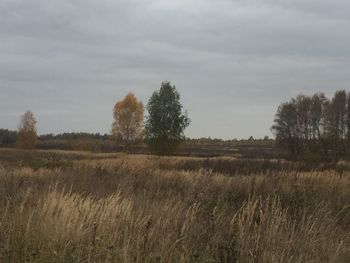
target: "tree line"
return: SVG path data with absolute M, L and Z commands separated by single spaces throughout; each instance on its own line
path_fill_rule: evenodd
M 332 98 L 328 98 L 322 93 L 314 94 L 313 96 L 299 95 L 287 102 L 282 103 L 278 108 L 271 131 L 275 134 L 278 145 L 289 150 L 292 155 L 296 158 L 313 159 L 317 160 L 322 159 L 335 161 L 341 158 L 350 158 L 350 94 L 344 90 L 336 91 Z
M 12 131 L 7 129 L 0 129 L 0 146 L 14 146 L 16 144 L 17 138 L 17 133 L 16 131 Z
M 294 158 L 313 160 L 337 160 L 341 158 L 350 158 L 350 93 L 343 90 L 336 92 L 332 98 L 328 98 L 322 93 L 318 93 L 311 96 L 301 95 L 279 105 L 273 124 L 271 129 L 274 134 L 278 146 L 289 151 Z M 146 106 L 132 93 L 127 94 L 123 100 L 117 101 L 113 109 L 113 120 L 111 134 L 66 133 L 58 135 L 45 135 L 39 138 L 44 139 L 65 139 L 70 140 L 79 139 L 81 143 L 77 145 L 77 149 L 89 149 L 83 142 L 94 140 L 113 141 L 122 143 L 128 147 L 140 142 L 145 142 L 153 153 L 160 154 L 169 154 L 175 151 L 180 144 L 185 140 L 184 131 L 190 124 L 190 120 L 180 101 L 180 94 L 170 82 L 163 82 L 160 88 L 152 94 Z M 32 112 L 28 110 L 21 118 L 18 132 L 0 129 L 0 145 L 16 145 L 21 148 L 32 149 L 38 145 L 38 139 L 36 127 L 37 122 Z M 263 141 L 269 141 L 268 136 Z M 201 138 L 200 142 L 206 141 Z M 146 110 L 148 115 L 144 116 Z
M 113 139 L 116 141 L 122 142 L 129 146 L 136 142 L 143 140 L 146 142 L 152 152 L 158 154 L 169 154 L 175 151 L 180 144 L 185 139 L 184 130 L 190 125 L 190 120 L 180 101 L 180 95 L 175 86 L 168 82 L 162 82 L 160 89 L 153 93 L 146 107 L 148 114 L 144 121 L 144 107 L 142 102 L 138 100 L 134 94 L 130 92 L 124 99 L 116 103 L 113 110 L 113 122 L 111 131 Z M 26 149 L 34 149 L 38 143 L 37 127 L 36 126 L 37 122 L 32 112 L 28 110 L 21 118 L 17 133 L 10 133 L 4 130 L 0 135 L 1 142 L 7 138 L 6 136 L 10 136 L 8 140 L 16 140 L 16 144 L 19 148 Z M 82 133 L 67 133 L 65 134 L 56 136 L 52 135 L 46 135 L 41 138 L 48 139 L 55 137 L 68 139 L 75 138 L 98 139 L 108 139 L 108 135 L 93 135 Z M 84 149 L 83 144 L 80 148 Z

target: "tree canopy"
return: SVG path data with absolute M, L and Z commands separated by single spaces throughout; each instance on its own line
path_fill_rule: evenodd
M 280 105 L 277 111 L 272 129 L 280 146 L 285 147 L 296 157 L 307 155 L 317 158 L 326 158 L 335 160 L 342 157 L 350 157 L 350 93 L 348 94 L 344 90 L 336 92 L 333 98 L 329 99 L 322 93 L 311 96 L 300 95 L 295 98 L 292 98 L 289 102 L 285 102 Z
M 32 112 L 30 111 L 26 111 L 21 117 L 20 123 L 19 124 L 17 140 L 17 145 L 19 148 L 26 149 L 34 149 L 38 143 L 37 128 L 36 129 L 37 122 Z
M 183 107 L 180 101 L 180 95 L 174 86 L 172 86 L 170 82 L 163 82 L 160 89 L 152 94 L 147 106 L 148 114 L 145 127 L 146 137 L 146 141 L 152 151 L 159 154 L 168 154 L 174 151 L 184 138 L 184 130 L 190 125 L 190 120 L 187 115 L 187 112 L 183 112 Z
M 130 92 L 123 100 L 116 103 L 113 112 L 114 121 L 112 125 L 112 133 L 115 137 L 120 138 L 124 141 L 128 143 L 134 141 L 139 138 L 141 134 L 144 111 L 143 103 L 136 98 L 134 94 Z

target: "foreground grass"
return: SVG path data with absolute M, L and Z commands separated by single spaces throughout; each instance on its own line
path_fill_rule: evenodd
M 244 161 L 226 158 L 203 159 L 199 158 L 160 158 L 141 156 L 75 154 L 36 152 L 1 152 L 0 185 L 0 262 L 350 262 L 350 175 L 346 172 L 339 174 L 337 170 L 323 168 L 316 171 L 308 170 L 305 166 L 273 161 L 248 160 Z

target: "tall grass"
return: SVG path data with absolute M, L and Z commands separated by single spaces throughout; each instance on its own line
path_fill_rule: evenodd
M 64 152 L 58 161 L 48 156 L 44 157 L 39 153 L 30 158 L 37 161 L 35 166 L 25 165 L 18 166 L 14 161 L 3 158 L 0 174 L 0 262 L 350 262 L 350 176 L 347 171 L 341 174 L 335 170 L 283 169 L 283 164 L 279 162 L 280 169 L 275 168 L 276 162 L 272 161 L 261 168 L 259 161 L 251 162 L 240 175 L 241 164 L 234 159 L 220 158 L 211 159 L 170 157 L 162 158 L 139 156 L 110 156 L 92 155 L 67 157 Z M 70 160 L 50 167 L 50 162 L 59 162 L 63 157 Z M 214 163 L 216 168 L 212 169 L 210 162 Z M 226 167 L 235 169 L 234 173 Z

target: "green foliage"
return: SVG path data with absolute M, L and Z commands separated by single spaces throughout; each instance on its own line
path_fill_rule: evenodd
M 182 106 L 180 102 L 180 95 L 176 88 L 169 83 L 171 82 L 163 82 L 159 91 L 155 91 L 151 97 L 147 106 L 148 114 L 145 127 L 146 135 L 146 141 L 152 152 L 159 154 L 168 154 L 174 151 L 181 142 L 185 139 L 184 134 L 185 128 L 189 126 L 190 120 L 187 115 L 187 113 L 182 111 Z

